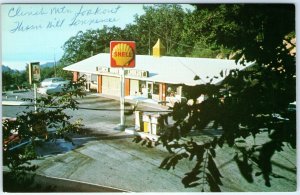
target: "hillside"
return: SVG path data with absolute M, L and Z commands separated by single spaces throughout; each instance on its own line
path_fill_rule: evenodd
M 17 70 L 16 69 L 12 69 L 8 66 L 4 65 L 0 66 L 2 67 L 2 72 L 16 72 Z M 53 62 L 47 62 L 43 64 L 41 64 L 41 68 L 43 69 L 44 68 L 53 67 L 55 63 Z M 19 71 L 22 72 L 24 71 Z
M 12 69 L 7 66 L 3 65 L 0 67 L 2 68 L 2 72 L 7 72 L 16 71 Z

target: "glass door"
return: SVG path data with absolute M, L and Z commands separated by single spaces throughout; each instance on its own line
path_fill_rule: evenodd
M 153 82 L 147 82 L 146 86 L 147 84 L 147 86 L 148 97 L 146 97 L 152 99 L 153 89 Z

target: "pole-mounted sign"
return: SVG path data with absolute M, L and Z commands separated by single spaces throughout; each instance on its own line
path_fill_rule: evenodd
M 32 84 L 33 82 L 34 88 L 34 107 L 36 113 L 37 110 L 37 87 L 36 82 L 39 82 L 41 78 L 40 69 L 40 63 L 38 62 L 31 62 L 29 65 L 29 83 Z
M 134 68 L 135 66 L 135 42 L 133 41 L 111 41 L 110 44 L 110 56 L 111 64 L 110 64 L 112 68 L 121 68 L 120 75 L 121 90 L 120 97 L 120 129 L 123 130 L 125 129 L 125 117 L 124 113 L 125 107 L 125 81 L 124 68 Z
M 39 82 L 41 78 L 40 71 L 40 63 L 38 62 L 31 62 L 29 65 L 29 83 L 31 84 L 35 82 Z
M 111 41 L 110 44 L 110 49 L 111 63 L 111 67 L 118 68 L 134 68 L 135 66 L 135 42 L 133 41 Z

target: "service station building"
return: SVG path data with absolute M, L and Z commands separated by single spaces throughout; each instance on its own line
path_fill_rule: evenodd
M 159 39 L 153 48 L 153 55 L 135 55 L 135 68 L 125 68 L 125 94 L 126 98 L 142 98 L 150 100 L 154 103 L 157 102 L 170 102 L 170 99 L 175 98 L 180 100 L 182 96 L 182 87 L 179 85 L 188 85 L 192 86 L 196 85 L 209 83 L 212 77 L 214 78 L 211 84 L 220 84 L 227 75 L 229 74 L 230 70 L 242 70 L 252 65 L 253 64 L 248 64 L 245 66 L 238 64 L 233 60 L 221 59 L 181 57 L 164 56 L 165 48 L 161 43 Z M 110 65 L 110 53 L 101 53 L 94 56 L 65 67 L 64 70 L 73 72 L 73 80 L 76 81 L 79 77 L 84 76 L 86 80 L 86 90 L 92 90 L 98 93 L 113 96 L 120 96 L 121 85 L 120 83 L 119 68 L 112 68 Z M 223 71 L 225 77 L 220 77 L 220 72 Z M 196 75 L 199 79 L 195 79 Z

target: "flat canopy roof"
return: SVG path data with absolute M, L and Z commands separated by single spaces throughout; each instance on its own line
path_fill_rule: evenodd
M 183 84 L 192 86 L 201 84 L 205 84 L 210 82 L 211 78 L 213 78 L 211 84 L 218 84 L 229 74 L 230 70 L 235 70 L 233 69 L 242 70 L 254 64 L 254 62 L 245 64 L 247 65 L 236 64 L 234 60 L 220 59 L 202 58 L 180 57 L 165 56 L 159 57 L 155 57 L 148 55 L 136 55 L 136 65 L 134 69 L 138 70 L 149 71 L 149 77 L 145 78 L 139 78 L 131 76 L 125 78 L 129 78 L 142 80 L 174 84 Z M 96 67 L 110 67 L 110 53 L 101 53 L 91 57 L 68 66 L 64 68 L 64 70 L 71 71 L 103 75 L 112 75 L 107 73 L 101 73 L 97 71 Z M 194 79 L 196 75 L 201 78 L 195 81 Z M 221 71 L 223 71 L 224 77 L 220 76 Z

